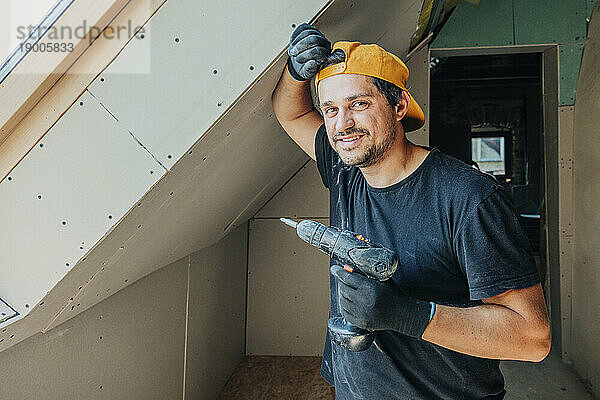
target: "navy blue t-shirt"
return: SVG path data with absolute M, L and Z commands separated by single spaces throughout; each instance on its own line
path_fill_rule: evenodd
M 316 161 L 323 183 L 330 191 L 330 225 L 351 230 L 395 251 L 398 256 L 399 266 L 392 279 L 411 296 L 429 302 L 460 307 L 470 307 L 482 304 L 481 299 L 498 295 L 510 289 L 527 288 L 540 282 L 538 271 L 531 253 L 530 245 L 518 219 L 514 203 L 510 195 L 495 178 L 433 148 L 419 167 L 404 180 L 384 188 L 369 187 L 359 168 L 346 166 L 329 144 L 324 124 L 318 130 L 315 142 Z M 377 331 L 374 344 L 365 352 L 349 352 L 332 343 L 327 335 L 320 374 L 336 388 L 336 398 L 344 400 L 404 399 L 417 400 L 502 399 L 504 395 L 504 380 L 499 368 L 499 361 L 466 355 L 393 331 Z M 336 279 L 330 276 L 330 317 L 340 316 Z

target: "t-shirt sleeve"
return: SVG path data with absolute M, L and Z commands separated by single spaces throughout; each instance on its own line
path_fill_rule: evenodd
M 325 187 L 330 188 L 330 181 L 332 166 L 332 155 L 333 151 L 330 144 L 326 133 L 325 124 L 323 124 L 318 128 L 315 140 L 315 156 L 318 170 Z
M 458 229 L 454 245 L 459 265 L 467 277 L 471 300 L 479 300 L 498 295 L 512 289 L 520 289 L 530 287 L 540 282 L 539 273 L 531 251 L 531 246 L 518 219 L 516 208 L 510 195 L 503 187 L 499 186 L 472 210 Z

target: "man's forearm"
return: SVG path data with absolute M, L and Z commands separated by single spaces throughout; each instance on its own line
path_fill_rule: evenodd
M 421 338 L 438 345 L 462 353 L 485 358 L 531 361 L 541 361 L 548 353 L 550 346 L 550 337 L 548 329 L 543 323 L 539 324 L 534 323 L 508 307 L 495 304 L 487 304 L 469 308 L 460 308 L 437 305 L 435 315 L 424 332 Z M 539 321 L 543 321 L 545 316 L 540 314 Z
M 313 110 L 314 108 L 310 92 L 310 80 L 304 81 L 298 81 L 292 78 L 288 70 L 287 64 L 272 95 L 272 100 L 273 108 L 277 118 L 280 122 L 291 121 L 295 120 Z

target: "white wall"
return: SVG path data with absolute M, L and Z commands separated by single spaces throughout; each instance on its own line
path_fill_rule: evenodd
M 185 383 L 186 399 L 210 399 L 216 397 L 243 356 L 245 315 L 247 225 L 243 225 L 213 246 L 191 254 L 145 277 L 82 313 L 44 334 L 37 334 L 0 353 L 0 398 L 4 400 L 42 399 L 46 400 L 83 399 L 182 399 Z
M 328 192 L 321 182 L 315 162 L 310 160 L 250 221 L 248 269 L 248 308 L 247 355 L 279 355 L 314 356 L 322 354 L 327 325 L 329 305 L 329 262 L 327 256 L 298 238 L 295 230 L 280 222 L 279 217 L 316 220 L 327 225 L 329 212 Z
M 589 382 L 596 396 L 600 396 L 600 299 L 600 245 L 599 240 L 600 214 L 599 210 L 600 188 L 600 77 L 597 70 L 600 63 L 600 4 L 596 3 L 589 26 L 589 35 L 585 47 L 578 85 L 575 107 L 574 168 L 574 256 L 572 293 L 572 361 L 575 368 L 583 378 Z

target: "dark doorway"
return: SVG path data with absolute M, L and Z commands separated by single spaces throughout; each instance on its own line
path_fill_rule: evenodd
M 543 196 L 543 149 L 541 141 L 542 117 L 542 53 L 527 53 L 442 57 L 432 57 L 430 74 L 430 145 L 438 147 L 441 151 L 492 175 L 512 193 L 521 221 L 529 240 L 544 284 L 546 279 L 544 251 L 540 251 L 540 232 L 541 200 Z

